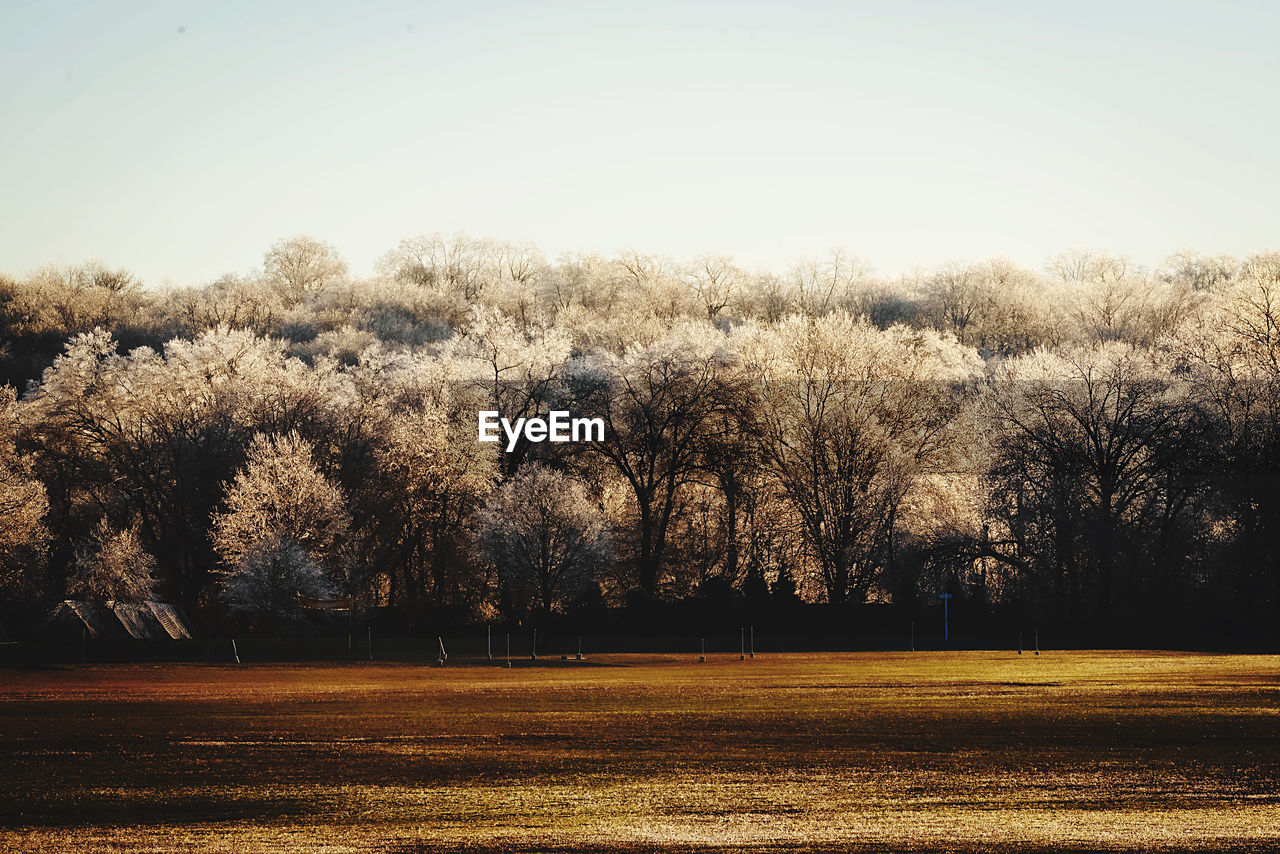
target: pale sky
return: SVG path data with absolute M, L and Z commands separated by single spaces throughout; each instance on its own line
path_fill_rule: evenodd
M 799 258 L 842 245 L 883 272 L 1001 254 L 1032 267 L 1069 246 L 1119 251 L 1149 265 L 1182 248 L 1241 254 L 1280 246 L 1280 2 L 726 2 L 722 3 L 56 2 L 0 2 L 0 270 L 20 275 L 42 264 L 97 259 L 132 270 L 150 284 L 189 284 L 261 266 L 263 252 L 278 237 L 304 232 L 333 242 L 359 274 L 404 237 L 432 231 L 534 241 L 552 258 L 562 251 L 635 249 L 681 258 L 709 251 L 780 270 Z

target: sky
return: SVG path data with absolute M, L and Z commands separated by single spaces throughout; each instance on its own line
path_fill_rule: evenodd
M 732 256 L 746 267 L 776 269 L 841 246 L 885 273 L 1000 254 L 1032 268 L 1067 247 L 1116 251 L 1149 266 L 1181 248 L 1243 255 L 1280 245 L 1280 2 L 749 2 L 245 2 L 0 0 L 0 270 L 19 276 L 42 265 L 96 259 L 131 270 L 149 284 L 194 284 L 257 267 L 275 239 L 304 232 L 332 242 L 360 275 L 404 237 L 439 232 L 535 242 L 546 252 L 638 250 L 682 259 L 708 252 Z

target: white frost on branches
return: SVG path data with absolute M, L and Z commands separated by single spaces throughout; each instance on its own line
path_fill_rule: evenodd
M 603 517 L 598 506 L 591 501 L 582 485 L 571 477 L 537 465 L 530 465 L 493 493 L 479 517 L 480 543 L 510 592 L 533 603 L 546 612 L 556 610 L 591 583 L 595 571 L 608 554 L 609 542 Z
M 215 519 L 214 544 L 225 566 L 223 587 L 220 596 L 236 612 L 281 618 L 291 612 L 289 606 L 298 591 L 310 595 L 325 595 L 331 589 L 322 566 L 336 567 L 350 524 L 343 494 L 314 465 L 311 446 L 294 431 L 281 436 L 256 435 L 250 445 L 247 464 L 236 477 L 226 496 L 226 511 Z
M 141 545 L 136 527 L 115 530 L 104 517 L 87 541 L 78 548 L 67 581 L 67 595 L 72 598 L 102 603 L 147 601 L 154 597 L 156 582 L 154 575 L 156 564 L 154 557 Z

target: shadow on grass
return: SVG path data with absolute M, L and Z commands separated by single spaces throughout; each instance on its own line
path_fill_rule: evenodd
M 295 819 L 313 815 L 317 810 L 316 799 L 292 796 L 227 793 L 166 795 L 149 792 L 144 803 L 133 790 L 123 790 L 118 793 L 78 793 L 74 796 L 57 798 L 11 799 L 0 813 L 0 826 L 29 826 L 46 828 L 96 826 L 109 827 L 163 826 L 188 823 L 238 822 Z
M 442 845 L 435 842 L 394 846 L 383 849 L 388 854 L 613 854 L 619 850 L 637 854 L 761 854 L 779 852 L 803 852 L 807 854 L 941 854 L 961 851 L 979 854 L 1028 854 L 1050 850 L 1057 854 L 1096 854 L 1100 849 L 1096 847 L 1064 848 L 1030 844 L 975 844 L 966 839 L 963 844 L 907 846 L 899 844 L 860 843 L 838 844 L 776 843 L 713 845 L 671 845 L 648 843 L 628 843 L 624 846 L 609 844 L 594 845 L 516 844 L 505 846 Z M 1201 844 L 1184 848 L 1159 847 L 1160 852 L 1267 852 L 1274 850 L 1267 847 L 1228 846 L 1204 848 Z M 1137 850 L 1109 846 L 1105 850 Z

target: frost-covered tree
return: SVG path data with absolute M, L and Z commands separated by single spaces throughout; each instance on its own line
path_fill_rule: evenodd
M 747 327 L 736 340 L 749 374 L 759 378 L 759 424 L 762 458 L 795 511 L 806 546 L 820 573 L 828 603 L 864 602 L 891 556 L 898 506 L 920 476 L 944 462 L 956 436 L 948 427 L 961 399 L 956 387 L 978 374 L 977 354 L 946 336 L 896 327 L 883 332 L 841 313 L 817 319 L 795 315 L 774 327 Z
M 591 501 L 581 483 L 566 475 L 533 463 L 492 494 L 478 518 L 479 541 L 489 560 L 496 566 L 505 589 L 515 599 L 530 602 L 547 614 L 559 608 L 593 582 L 594 574 L 610 549 L 607 530 L 599 507 Z
M 1215 487 L 1227 512 L 1205 529 L 1223 539 L 1208 586 L 1231 612 L 1269 621 L 1280 596 L 1280 493 L 1275 484 L 1280 481 L 1280 251 L 1255 255 L 1240 263 L 1230 283 L 1221 284 L 1200 309 L 1186 318 L 1162 343 L 1176 373 L 1188 381 L 1190 404 L 1212 424 L 1213 440 L 1197 452 L 1213 470 Z
M 82 264 L 66 266 L 47 266 L 36 271 L 27 281 L 27 332 L 44 333 L 57 332 L 60 339 L 91 330 L 97 326 L 112 327 L 125 321 L 142 306 L 145 300 L 140 281 L 127 270 L 110 268 L 99 261 L 90 261 Z
M 496 311 L 476 308 L 469 316 L 466 329 L 448 343 L 444 349 L 445 356 L 455 362 L 454 368 L 476 389 L 482 401 L 512 423 L 520 419 L 544 414 L 558 405 L 563 406 L 565 397 L 564 374 L 572 349 L 572 340 L 563 330 L 544 328 L 524 330 Z M 512 452 L 504 454 L 501 461 L 504 472 L 510 474 L 517 470 L 531 450 L 531 444 L 521 436 Z
M 1107 619 L 1117 605 L 1141 609 L 1146 601 L 1177 582 L 1192 549 L 1178 529 L 1205 482 L 1196 447 L 1203 447 L 1193 410 L 1185 404 L 1184 381 L 1139 349 L 1115 342 L 1091 347 L 1068 348 L 1059 353 L 1035 352 L 1002 366 L 991 381 L 990 423 L 995 430 L 996 451 L 988 486 L 993 525 L 989 555 L 1019 569 L 1038 596 L 1075 617 Z
M 366 541 L 380 568 L 379 580 L 390 604 L 412 611 L 428 602 L 475 605 L 475 578 L 462 577 L 476 565 L 464 550 L 463 524 L 491 489 L 498 472 L 496 446 L 476 441 L 476 411 L 486 406 L 472 394 L 475 386 L 453 373 L 458 367 L 453 359 L 369 351 L 356 370 L 362 392 L 373 396 L 377 435 L 372 454 L 372 472 L 354 495 L 374 510 L 366 518 Z
M 153 311 L 157 316 L 157 324 L 163 327 L 170 337 L 175 334 L 187 339 L 194 339 L 209 330 L 220 328 L 250 330 L 262 336 L 275 332 L 284 311 L 281 297 L 275 289 L 264 287 L 262 282 L 228 274 L 202 287 L 183 287 L 167 288 L 158 292 Z
M 687 266 L 684 272 L 684 280 L 705 310 L 707 321 L 714 321 L 736 298 L 743 288 L 747 277 L 728 257 L 703 255 Z
M 952 333 L 960 343 L 999 354 L 1022 352 L 1042 343 L 1049 334 L 1044 281 L 1032 271 L 1023 269 L 1003 258 L 994 258 L 977 264 L 944 266 L 922 282 L 920 288 L 921 308 L 928 322 L 939 331 Z
M 271 529 L 253 541 L 226 575 L 219 596 L 233 614 L 246 617 L 254 628 L 267 627 L 282 628 L 285 624 L 301 619 L 301 613 L 297 600 L 298 594 L 319 598 L 333 595 L 334 589 L 325 572 L 290 535 L 278 529 Z
M 789 286 L 790 307 L 805 314 L 820 316 L 837 310 L 847 302 L 867 276 L 869 269 L 865 261 L 849 254 L 844 249 L 837 248 L 832 250 L 824 258 L 810 258 L 794 264 L 790 270 L 787 282 Z
M 35 477 L 31 456 L 18 453 L 15 440 L 18 426 L 14 391 L 8 387 L 0 387 L 0 595 L 30 592 L 38 583 L 50 534 L 45 524 L 48 502 L 44 485 Z
M 26 440 L 33 446 L 51 501 L 51 522 L 73 530 L 77 503 L 85 501 L 95 513 L 108 503 L 126 503 L 139 524 L 142 540 L 156 555 L 188 608 L 193 608 L 217 560 L 210 541 L 210 522 L 253 434 L 303 430 L 311 436 L 340 437 L 352 396 L 350 379 L 333 360 L 318 359 L 313 366 L 286 356 L 282 341 L 261 338 L 248 331 L 218 328 L 191 340 L 174 339 L 160 352 L 143 347 L 121 355 L 112 336 L 103 329 L 75 337 L 23 403 Z
M 323 565 L 336 566 L 348 532 L 349 518 L 343 494 L 315 466 L 311 445 L 295 432 L 276 436 L 257 434 L 250 444 L 247 462 L 227 491 L 225 502 L 226 510 L 215 518 L 214 544 L 226 567 L 237 568 L 263 536 L 269 534 L 287 537 Z
M 727 258 L 669 259 L 640 252 L 564 255 L 549 263 L 532 245 L 438 234 L 406 241 L 384 259 L 376 279 L 351 278 L 330 246 L 306 239 L 280 241 L 267 255 L 263 275 L 224 278 L 199 288 L 144 289 L 131 274 L 94 262 L 0 277 L 0 382 L 30 390 L 0 399 L 0 584 L 6 597 L 40 594 L 38 571 L 51 553 L 62 567 L 81 543 L 87 519 L 127 520 L 173 594 L 193 614 L 210 602 L 266 531 L 334 578 L 358 554 L 367 593 L 399 610 L 409 625 L 443 607 L 474 615 L 495 607 L 496 575 L 468 524 L 500 479 L 514 477 L 534 460 L 582 478 L 609 517 L 617 561 L 601 569 L 602 594 L 616 602 L 637 586 L 668 599 L 718 592 L 794 582 L 804 597 L 835 602 L 920 593 L 944 583 L 986 591 L 991 607 L 1064 590 L 1084 613 L 1128 605 L 1140 588 L 1262 622 L 1280 602 L 1280 367 L 1280 254 L 1235 258 L 1179 253 L 1148 275 L 1123 257 L 1085 251 L 1060 254 L 1038 273 L 997 258 L 874 279 L 863 263 L 841 252 L 776 273 L 739 270 Z M 608 421 L 603 445 L 518 443 L 514 454 L 475 440 L 477 409 L 497 409 L 512 421 L 556 408 Z M 293 435 L 309 449 L 296 455 L 278 443 Z M 275 465 L 262 460 L 261 441 L 274 442 Z M 1122 488 L 1099 503 L 1108 479 Z M 1107 414 L 1105 399 L 1131 407 Z
M 975 267 L 951 263 L 939 270 L 927 281 L 924 298 L 924 308 L 938 329 L 951 332 L 961 344 L 971 343 L 972 327 L 976 325 L 982 310 L 983 296 L 979 271 Z
M 736 415 L 740 410 L 741 379 L 722 333 L 707 325 L 681 324 L 652 344 L 631 347 L 621 357 L 608 354 L 577 364 L 572 381 L 583 408 L 605 421 L 605 441 L 590 446 L 627 482 L 635 499 L 636 513 L 635 567 L 638 585 L 651 595 L 659 592 L 669 531 L 681 489 L 703 471 L 709 446 L 737 439 Z
M 407 238 L 379 261 L 379 269 L 385 275 L 396 280 L 434 287 L 470 302 L 476 301 L 484 291 L 505 276 L 527 277 L 532 261 L 522 257 L 520 250 L 508 249 L 492 240 L 473 238 L 463 233 L 453 235 L 433 234 Z
M 1161 280 L 1171 284 L 1184 286 L 1196 291 L 1213 291 L 1230 284 L 1241 272 L 1241 262 L 1235 257 L 1223 254 L 1211 255 L 1188 250 L 1184 250 L 1174 254 L 1165 260 L 1155 273 Z
M 305 295 L 319 290 L 329 283 L 347 274 L 347 265 L 332 245 L 306 235 L 299 235 L 277 241 L 264 255 L 264 273 L 286 302 L 293 304 L 298 303 Z
M 154 574 L 156 564 L 153 556 L 141 546 L 136 526 L 116 530 L 104 516 L 89 538 L 77 548 L 75 558 L 67 578 L 67 593 L 69 597 L 100 603 L 145 601 L 153 598 L 157 584 Z
M 1045 269 L 1060 281 L 1065 290 L 1063 294 L 1066 314 L 1073 323 L 1076 342 L 1088 344 L 1122 341 L 1134 342 L 1142 339 L 1146 317 L 1155 294 L 1151 283 L 1143 271 L 1125 257 L 1106 253 L 1078 250 L 1061 253 L 1048 262 Z

